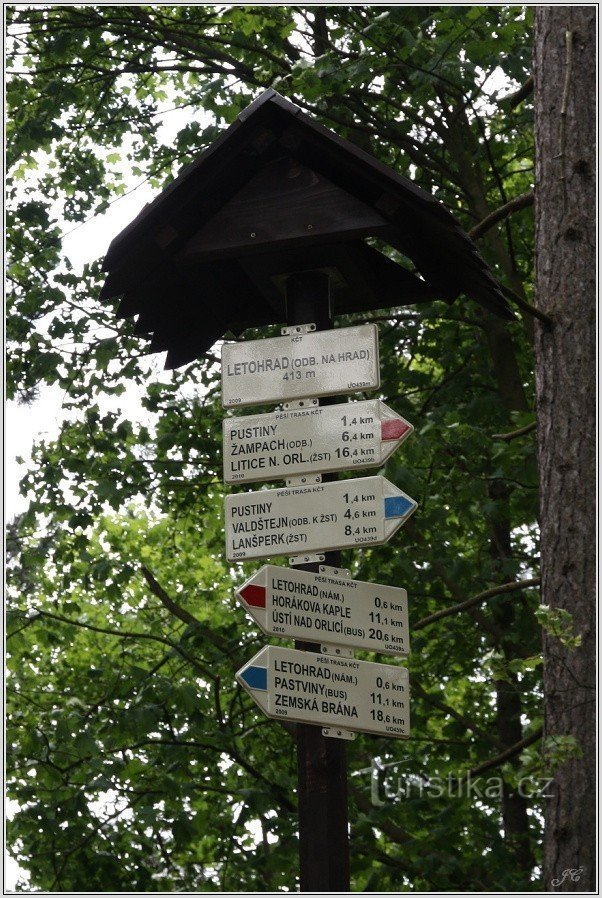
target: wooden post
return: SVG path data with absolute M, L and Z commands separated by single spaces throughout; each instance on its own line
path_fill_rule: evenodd
M 350 887 L 346 758 L 345 741 L 323 736 L 321 727 L 297 723 L 300 889 L 304 892 L 348 892 Z M 287 325 L 315 323 L 317 330 L 331 329 L 333 325 L 328 275 L 319 270 L 295 273 L 287 278 L 286 291 Z M 340 552 L 325 552 L 325 565 L 340 567 Z M 310 651 L 319 651 L 319 644 L 296 641 L 295 648 Z M 295 565 L 301 569 L 318 572 L 319 563 Z M 337 474 L 323 475 L 323 482 L 336 480 Z M 330 404 L 332 400 L 325 398 L 319 404 Z

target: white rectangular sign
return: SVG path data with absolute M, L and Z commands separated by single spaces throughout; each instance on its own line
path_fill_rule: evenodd
M 403 738 L 409 736 L 409 679 L 407 669 L 396 666 L 336 657 L 274 646 L 266 646 L 238 672 L 235 677 L 268 717 L 331 727 L 341 727 L 349 730 Z
M 222 401 L 224 407 L 244 406 L 353 392 L 378 388 L 380 381 L 377 326 L 372 323 L 359 326 L 224 344 L 222 348 Z
M 367 468 L 381 466 L 393 452 L 413 431 L 413 427 L 379 399 L 325 406 L 294 409 L 259 415 L 229 418 L 223 421 L 223 462 L 225 482 L 230 483 L 280 479 L 304 474 Z
M 408 655 L 410 646 L 409 637 L 407 593 L 405 589 L 354 580 L 328 573 L 328 569 L 320 573 L 266 564 L 236 591 L 237 596 L 249 614 L 265 634 L 362 649 L 394 655 Z
M 417 503 L 383 477 L 375 476 L 322 484 L 258 491 L 227 496 L 225 501 L 226 555 L 230 561 L 379 544 L 385 543 L 415 510 Z

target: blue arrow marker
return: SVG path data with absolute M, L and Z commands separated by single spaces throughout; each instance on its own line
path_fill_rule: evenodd
M 417 503 L 409 500 L 403 496 L 394 496 L 392 497 L 385 497 L 385 518 L 396 518 L 403 517 L 416 507 Z
M 267 668 L 256 666 L 249 666 L 240 673 L 240 676 L 251 689 L 260 690 L 267 690 Z

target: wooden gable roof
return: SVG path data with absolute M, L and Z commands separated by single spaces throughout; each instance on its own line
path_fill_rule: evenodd
M 451 302 L 463 293 L 504 318 L 514 317 L 481 255 L 447 209 L 429 193 L 318 123 L 270 88 L 254 101 L 221 136 L 156 197 L 111 243 L 103 264 L 107 274 L 100 298 L 121 297 L 119 316 L 138 316 L 136 332 L 152 334 L 151 350 L 168 350 L 166 367 L 177 367 L 198 357 L 226 332 L 242 333 L 247 327 L 286 322 L 284 283 L 286 275 L 298 270 L 325 269 L 331 274 L 334 314 L 387 308 L 440 299 Z M 374 237 L 411 260 L 422 277 L 415 275 L 365 241 Z

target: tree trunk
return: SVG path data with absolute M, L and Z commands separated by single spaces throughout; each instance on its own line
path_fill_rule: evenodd
M 536 369 L 540 482 L 542 603 L 569 611 L 582 641 L 578 648 L 568 648 L 558 639 L 544 632 L 545 747 L 553 752 L 557 737 L 573 736 L 583 754 L 564 762 L 554 771 L 553 796 L 545 802 L 544 879 L 547 890 L 586 891 L 595 890 L 595 550 L 595 267 L 595 61 L 596 9 L 592 6 L 540 6 L 535 8 L 536 242 L 536 287 L 538 307 L 553 319 L 552 329 L 536 322 Z

